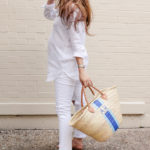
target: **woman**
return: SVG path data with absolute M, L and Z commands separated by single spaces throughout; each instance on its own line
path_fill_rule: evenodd
M 58 116 L 59 122 L 59 150 L 72 150 L 72 146 L 75 149 L 83 149 L 82 139 L 86 137 L 86 135 L 78 130 L 74 128 L 74 137 L 72 141 L 72 135 L 73 127 L 69 126 L 69 122 L 71 118 L 71 101 L 74 103 L 76 112 L 82 107 L 80 102 L 81 98 L 81 92 L 82 84 L 85 88 L 89 86 L 93 86 L 92 82 L 86 71 L 88 63 L 88 56 L 87 51 L 85 47 L 85 40 L 86 34 L 91 35 L 88 33 L 88 29 L 91 22 L 91 10 L 90 5 L 88 0 L 58 0 L 57 6 L 54 0 L 48 0 L 44 5 L 44 16 L 50 20 L 54 20 L 52 32 L 48 40 L 48 72 L 46 81 L 49 82 L 54 80 L 55 85 L 56 107 L 56 111 Z M 85 106 L 85 98 L 83 102 Z

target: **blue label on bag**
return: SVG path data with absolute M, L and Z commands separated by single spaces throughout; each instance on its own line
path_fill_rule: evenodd
M 105 114 L 107 118 L 108 118 L 112 125 L 115 131 L 118 129 L 118 125 L 115 119 L 110 111 L 107 111 Z
M 103 100 L 100 98 L 96 99 L 92 104 L 94 107 L 94 108 L 98 109 L 100 106 L 100 110 L 102 114 L 103 114 L 109 125 L 112 129 L 113 133 L 114 132 L 119 128 L 118 123 L 118 122 L 112 112 L 112 111 L 107 108 L 104 104 Z
M 103 104 L 97 100 L 95 100 L 94 103 L 98 108 Z

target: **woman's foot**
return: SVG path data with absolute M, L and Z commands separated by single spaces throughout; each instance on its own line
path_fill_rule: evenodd
M 82 138 L 78 138 L 74 137 L 72 141 L 72 146 L 73 150 L 83 150 L 83 144 L 82 140 L 84 140 Z
M 76 138 L 74 137 L 72 141 L 72 149 L 75 150 L 83 150 L 83 147 L 82 138 Z M 59 145 L 57 145 L 57 149 L 59 149 Z

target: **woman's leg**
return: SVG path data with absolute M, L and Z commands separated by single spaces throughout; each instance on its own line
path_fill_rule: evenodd
M 76 84 L 73 97 L 73 100 L 75 100 L 74 107 L 75 105 L 75 111 L 79 111 L 77 110 L 81 109 L 81 91 L 82 85 L 79 80 L 78 82 L 77 80 Z M 72 130 L 74 130 L 74 134 L 73 137 L 80 138 L 85 138 L 87 135 L 80 131 L 75 128 Z M 87 105 L 86 104 L 84 96 L 84 93 L 83 95 L 83 106 Z
M 69 127 L 69 122 L 71 118 L 71 102 L 75 86 L 73 85 L 74 83 L 73 81 L 65 76 L 64 76 L 60 78 L 59 77 L 56 81 L 55 79 L 55 87 L 56 105 L 56 112 L 58 116 L 59 126 L 59 150 L 72 150 L 72 135 L 73 129 L 70 125 Z M 70 84 L 67 84 L 68 83 Z

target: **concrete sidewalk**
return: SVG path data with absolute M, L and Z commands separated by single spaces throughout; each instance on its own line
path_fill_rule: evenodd
M 52 130 L 42 129 L 29 130 L 29 129 L 20 129 L 15 130 L 0 130 L 0 150 L 58 150 L 55 148 L 58 143 L 58 130 L 56 129 Z M 84 140 L 84 150 L 150 150 L 150 128 L 136 128 L 132 129 L 118 129 L 116 133 L 106 142 L 101 143 L 96 141 L 90 137 L 88 135 Z

